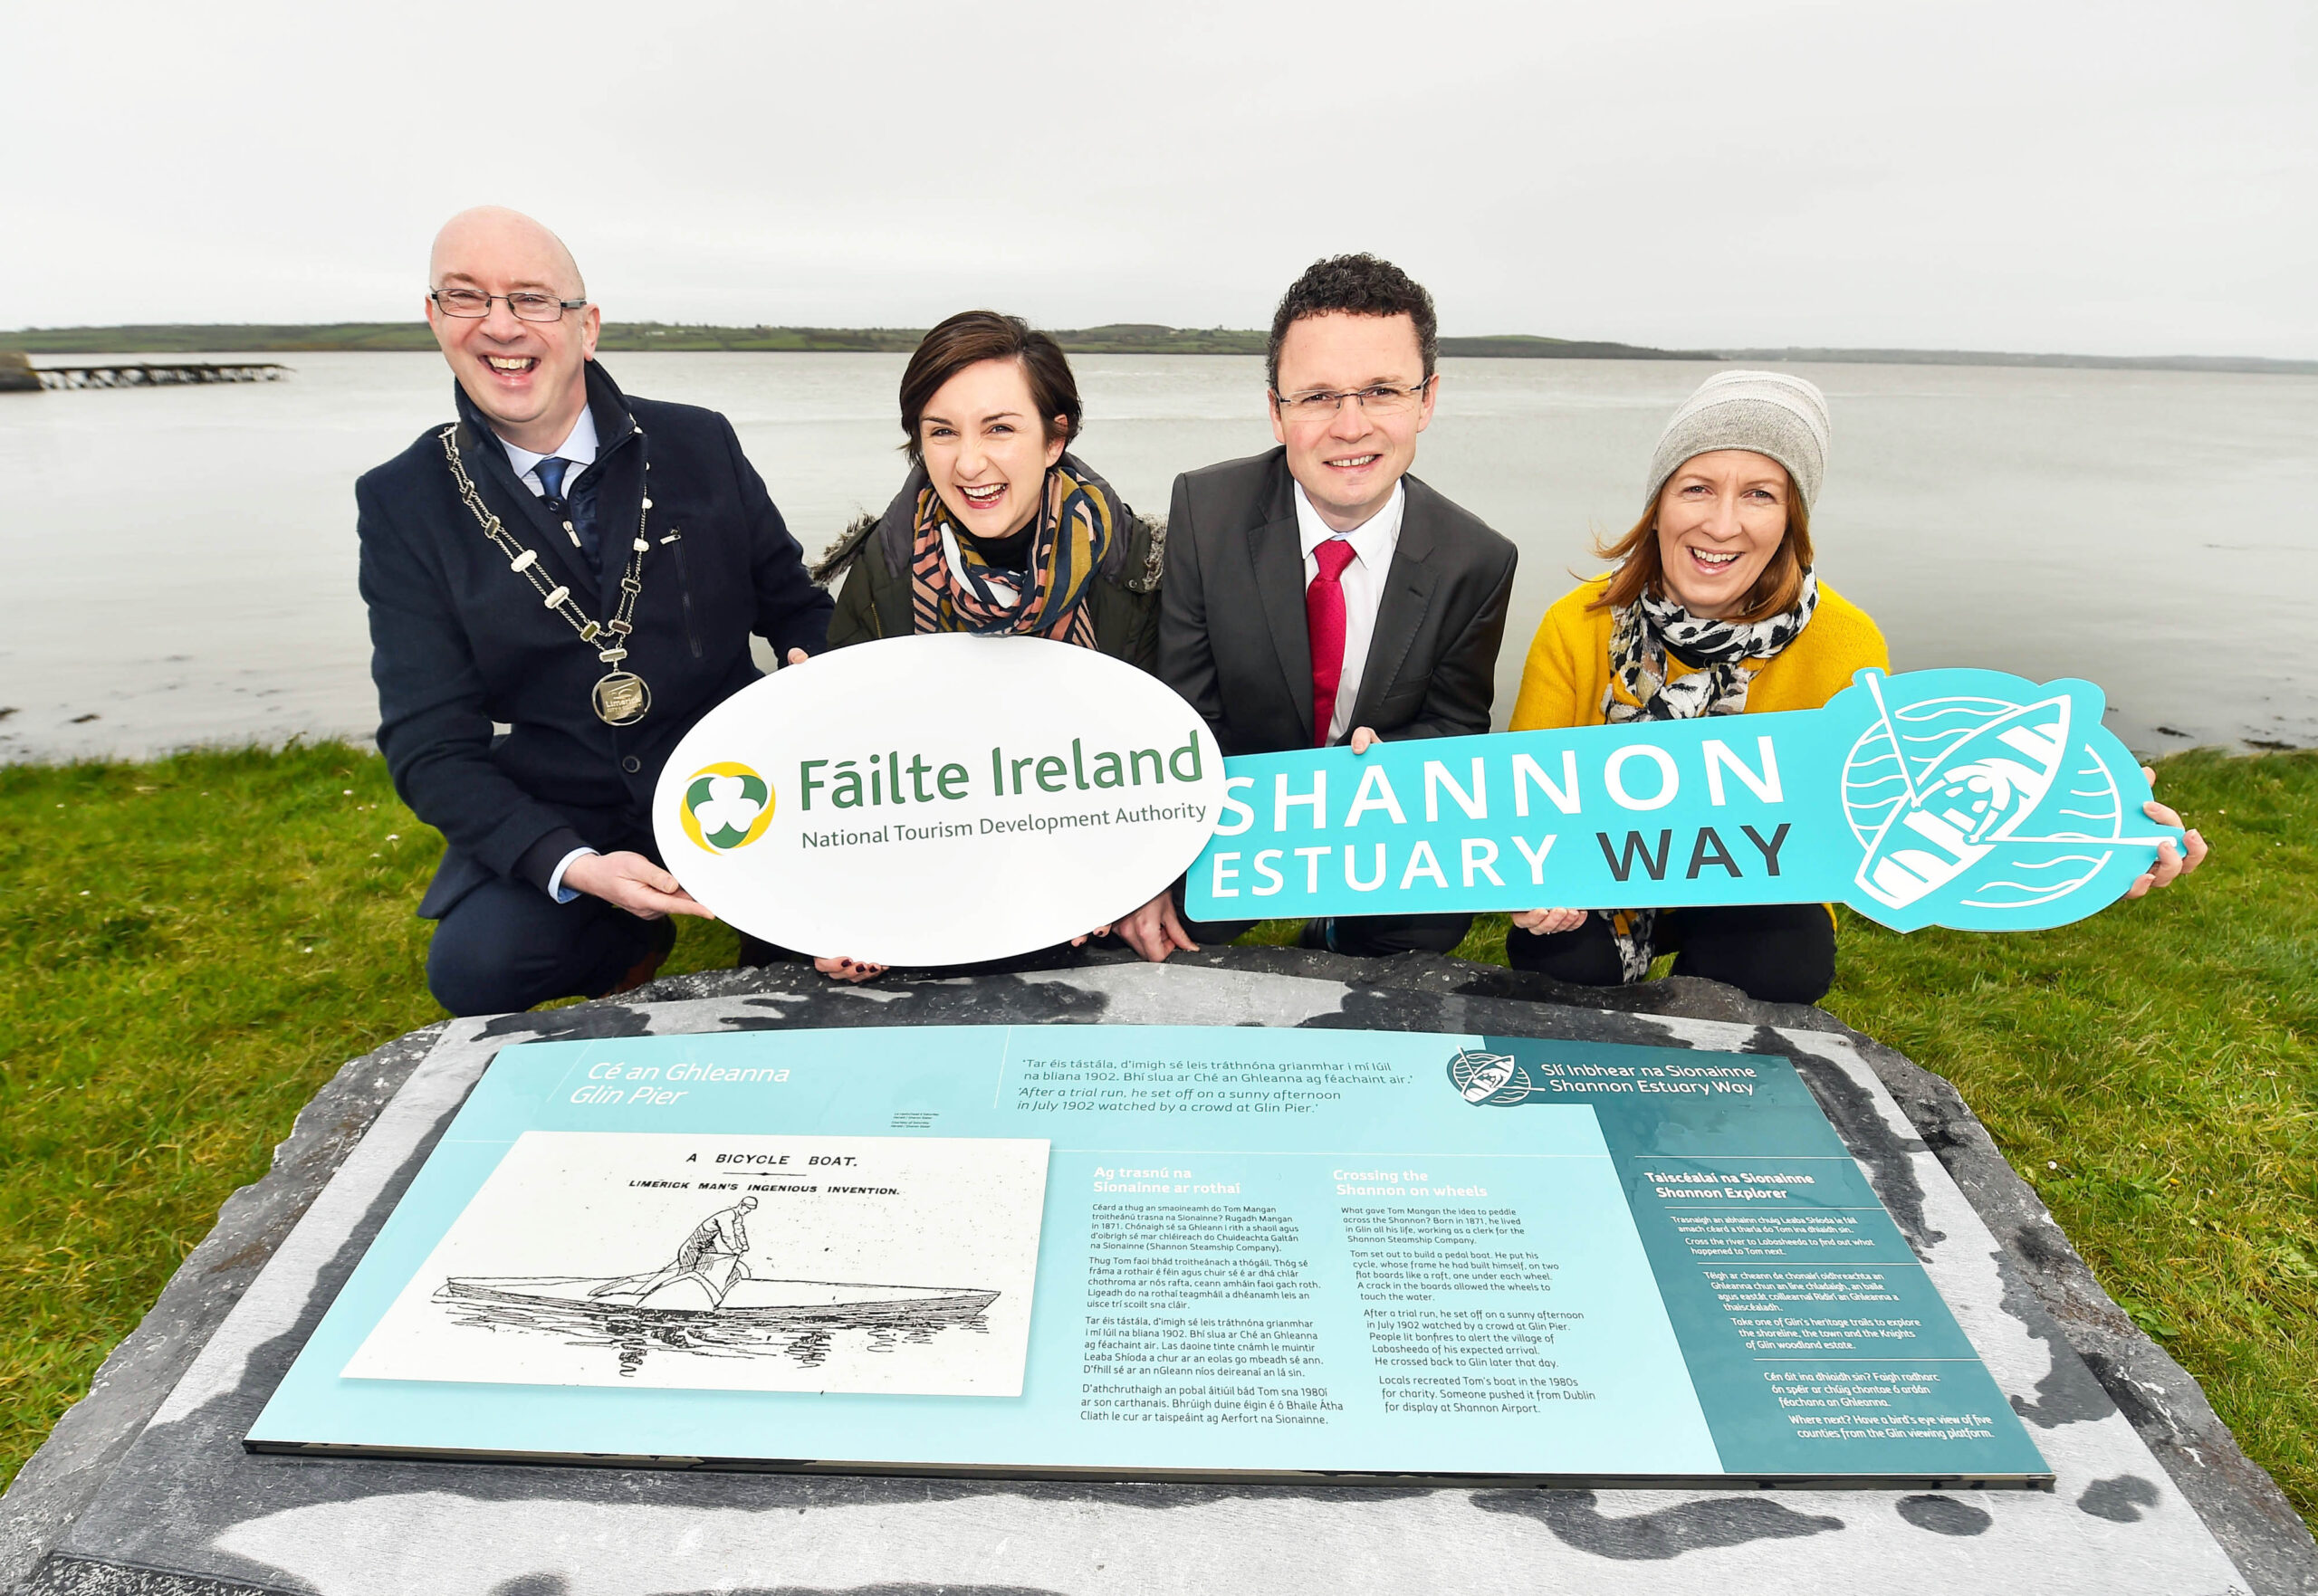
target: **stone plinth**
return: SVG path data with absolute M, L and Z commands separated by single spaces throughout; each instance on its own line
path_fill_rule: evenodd
M 680 978 L 617 1001 L 428 1027 L 349 1065 L 309 1107 L 266 1180 L 242 1191 L 0 1505 L 0 1579 L 24 1574 L 31 1592 L 437 1591 L 569 1596 L 653 1591 L 1272 1592 L 1799 1591 L 2194 1593 L 2318 1591 L 2318 1548 L 2267 1477 L 2245 1458 L 2188 1376 L 2116 1309 L 1947 1083 L 1812 1009 L 1751 1005 L 1727 989 L 1676 980 L 1601 995 L 1419 955 L 1379 964 L 1272 950 L 1220 950 L 1157 968 L 1117 961 L 1030 975 L 840 989 L 800 968 Z M 244 1454 L 240 1439 L 493 1053 L 512 1041 L 803 1027 L 1101 1021 L 1487 1032 L 1767 1053 L 1793 1058 L 2058 1476 L 2055 1492 L 1680 1491 L 1072 1484 L 333 1460 Z

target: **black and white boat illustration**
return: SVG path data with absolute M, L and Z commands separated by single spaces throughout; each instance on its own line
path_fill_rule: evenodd
M 677 1319 L 702 1318 L 780 1329 L 839 1324 L 850 1326 L 949 1320 L 980 1314 L 997 1299 L 999 1292 L 962 1287 L 742 1277 L 720 1284 L 696 1269 L 646 1291 L 621 1290 L 624 1282 L 596 1277 L 450 1278 L 438 1295 L 439 1300 L 531 1308 L 575 1310 L 604 1315 L 644 1314 Z
M 625 1277 L 559 1275 L 447 1277 L 432 1296 L 455 1323 L 478 1330 L 549 1334 L 569 1345 L 617 1348 L 622 1375 L 634 1375 L 649 1352 L 727 1358 L 784 1357 L 804 1368 L 821 1367 L 840 1338 L 861 1352 L 887 1354 L 907 1345 L 926 1345 L 943 1330 L 988 1331 L 985 1312 L 1001 1293 L 975 1286 L 818 1280 L 759 1276 L 749 1266 L 748 1219 L 757 1201 L 747 1198 L 701 1220 L 661 1268 Z

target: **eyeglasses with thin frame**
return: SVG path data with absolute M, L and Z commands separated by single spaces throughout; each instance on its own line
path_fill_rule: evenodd
M 493 301 L 503 301 L 516 319 L 532 322 L 553 322 L 559 320 L 566 311 L 582 308 L 589 302 L 584 299 L 563 300 L 544 291 L 520 291 L 503 295 L 493 295 L 465 288 L 430 290 L 428 297 L 445 315 L 463 319 L 479 319 L 488 316 Z
M 1403 416 L 1417 407 L 1434 377 L 1427 377 L 1413 387 L 1403 387 L 1376 384 L 1355 390 L 1321 391 L 1288 397 L 1274 390 L 1272 397 L 1282 416 L 1293 421 L 1313 422 L 1327 420 L 1338 414 L 1345 400 L 1355 400 L 1365 414 L 1375 416 Z

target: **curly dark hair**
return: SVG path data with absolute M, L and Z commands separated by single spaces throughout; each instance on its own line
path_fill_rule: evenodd
M 1423 377 L 1433 376 L 1438 355 L 1438 321 L 1433 301 L 1428 291 L 1395 265 L 1364 252 L 1321 259 L 1309 266 L 1282 297 L 1274 315 L 1267 354 L 1267 383 L 1277 392 L 1281 349 L 1288 329 L 1298 320 L 1334 312 L 1385 317 L 1404 314 L 1412 317 L 1421 349 Z
M 1053 337 L 1034 330 L 1022 319 L 985 310 L 966 311 L 952 316 L 929 331 L 911 357 L 899 386 L 900 420 L 906 437 L 903 447 L 914 465 L 921 462 L 920 424 L 926 405 L 950 378 L 971 365 L 991 359 L 1015 359 L 1025 372 L 1046 439 L 1051 444 L 1058 429 L 1056 418 L 1062 417 L 1061 435 L 1067 443 L 1076 437 L 1083 425 L 1083 407 L 1067 357 Z

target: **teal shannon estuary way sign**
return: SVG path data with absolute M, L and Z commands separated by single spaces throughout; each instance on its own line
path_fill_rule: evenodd
M 1772 1056 L 1482 1036 L 1322 1029 L 1068 1026 L 803 1030 L 526 1044 L 498 1054 L 247 1435 L 254 1450 L 1128 1477 L 1465 1477 L 2037 1485 L 2051 1473 L 1901 1234 L 1788 1060 Z
M 2182 835 L 2142 817 L 2150 793 L 2136 760 L 2103 725 L 2101 690 L 2076 679 L 2038 684 L 1996 672 L 1939 669 L 1889 676 L 1869 670 L 1820 710 L 1378 744 L 1361 757 L 1345 748 L 1229 759 L 1221 816 L 1186 883 L 1190 913 L 1212 920 L 1442 911 L 1652 907 L 1839 901 L 1894 929 L 2028 930 L 2071 922 L 2112 902 L 2152 863 L 2159 841 Z

